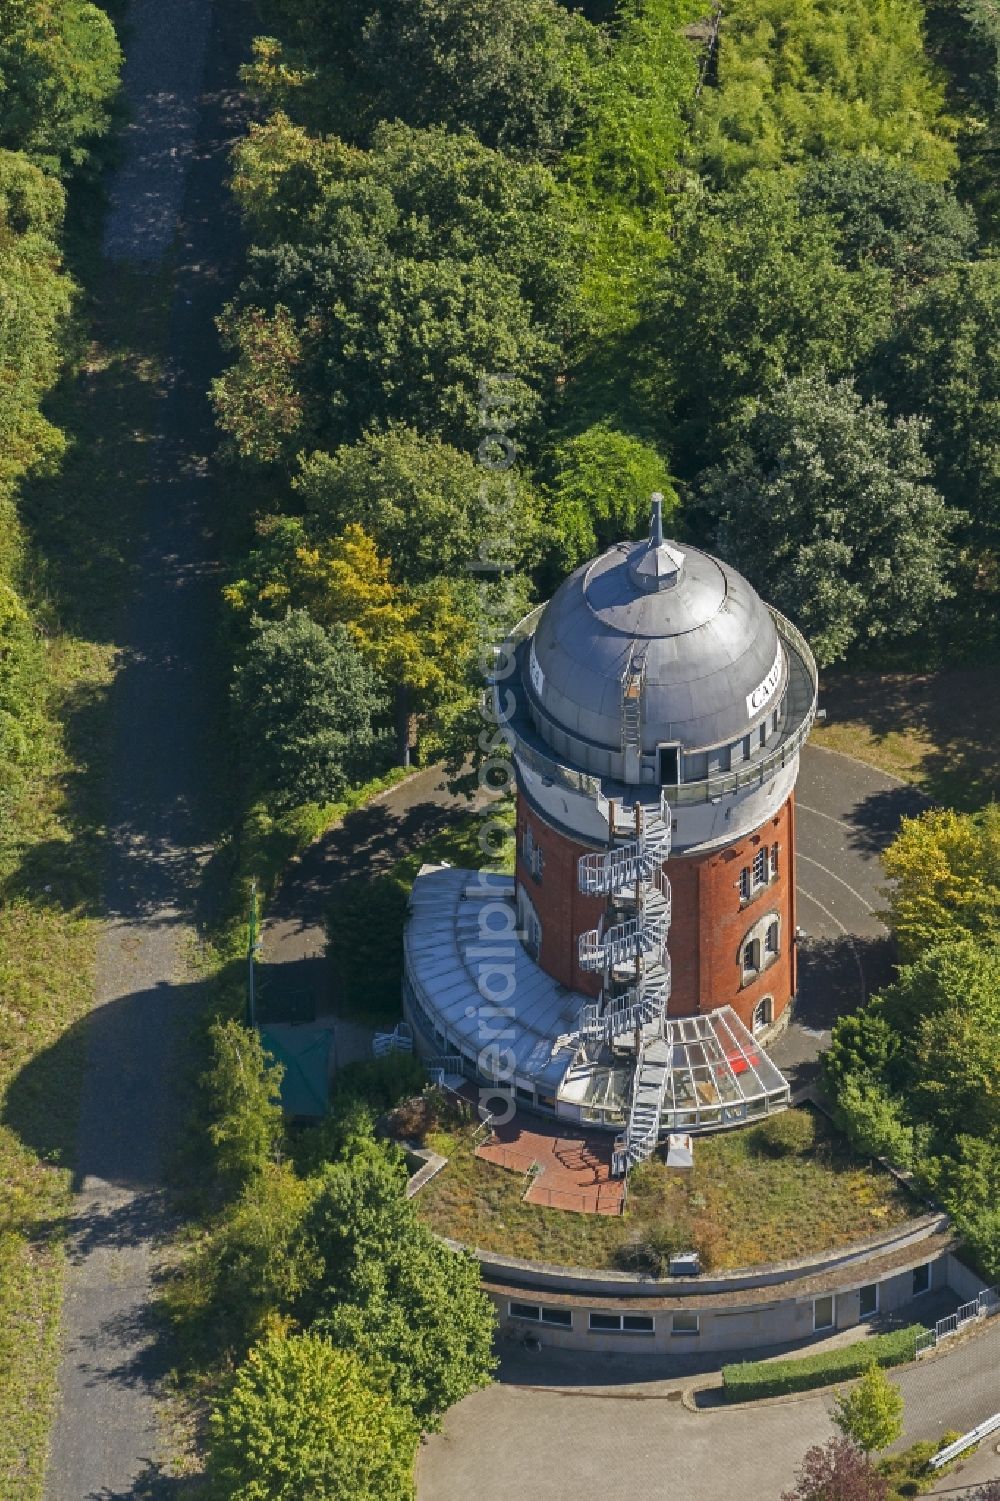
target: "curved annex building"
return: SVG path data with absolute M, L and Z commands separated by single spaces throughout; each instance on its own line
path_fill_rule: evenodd
M 660 497 L 655 497 L 649 539 L 616 545 L 566 579 L 552 599 L 522 621 L 500 653 L 495 688 L 497 718 L 512 731 L 518 790 L 516 876 L 503 883 L 467 872 L 425 870 L 416 882 L 406 943 L 406 1005 L 424 1053 L 462 1060 L 462 1071 L 499 1082 L 501 1052 L 515 1097 L 535 1107 L 617 1130 L 619 1168 L 648 1155 L 663 1129 L 696 1130 L 729 1125 L 787 1103 L 787 1087 L 758 1040 L 783 1014 L 795 992 L 794 790 L 799 752 L 815 717 L 816 668 L 805 640 L 726 563 L 662 537 Z M 482 1006 L 510 984 L 508 1033 L 501 1048 L 484 1047 Z M 482 983 L 483 951 L 506 944 L 517 950 L 505 984 Z

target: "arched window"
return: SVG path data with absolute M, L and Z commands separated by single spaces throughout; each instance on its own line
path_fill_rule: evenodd
M 742 959 L 743 970 L 745 979 L 757 973 L 760 967 L 760 941 L 756 938 L 752 938 L 744 944 Z
M 517 900 L 520 935 L 525 948 L 531 957 L 537 961 L 539 956 L 542 938 L 542 927 L 536 911 L 524 888 L 519 883 L 517 891 Z
M 773 997 L 768 995 L 761 998 L 755 1006 L 753 1014 L 753 1029 L 755 1033 L 770 1025 L 773 1020 Z
M 745 934 L 738 955 L 738 963 L 741 969 L 743 986 L 749 984 L 762 972 L 775 962 L 780 952 L 780 933 L 781 921 L 780 914 L 772 910 L 757 919 Z

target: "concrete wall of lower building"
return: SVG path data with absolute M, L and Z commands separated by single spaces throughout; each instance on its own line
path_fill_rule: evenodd
M 653 1332 L 611 1332 L 590 1330 L 590 1314 L 617 1317 L 624 1314 L 623 1301 L 577 1300 L 570 1309 L 563 1297 L 531 1291 L 487 1290 L 497 1310 L 501 1328 L 510 1334 L 533 1334 L 544 1344 L 567 1349 L 620 1352 L 632 1348 L 648 1353 L 688 1355 L 709 1352 L 742 1354 L 777 1345 L 814 1341 L 868 1322 L 869 1314 L 861 1315 L 862 1289 L 877 1287 L 877 1315 L 903 1314 L 909 1322 L 921 1322 L 921 1294 L 915 1295 L 915 1277 L 925 1265 L 928 1269 L 927 1294 L 949 1290 L 952 1257 L 944 1254 L 929 1262 L 888 1274 L 875 1282 L 832 1291 L 784 1297 L 758 1304 L 726 1306 L 707 1298 L 703 1306 L 688 1295 L 678 1313 L 698 1318 L 698 1334 L 674 1332 L 674 1311 L 652 1303 L 649 1299 L 637 1298 L 628 1305 L 628 1314 L 653 1321 Z M 521 1318 L 511 1313 L 511 1304 L 539 1308 L 542 1318 Z M 569 1310 L 571 1327 L 544 1322 L 546 1308 L 564 1319 Z M 833 1297 L 832 1326 L 826 1323 L 828 1297 Z
M 948 1284 L 963 1303 L 975 1299 L 979 1294 L 987 1289 L 988 1284 L 976 1273 L 953 1254 L 947 1257 L 948 1264 L 947 1275 Z

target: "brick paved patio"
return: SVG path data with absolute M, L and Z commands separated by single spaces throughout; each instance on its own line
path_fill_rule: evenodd
M 603 1135 L 586 1136 L 535 1120 L 528 1126 L 518 1117 L 506 1125 L 497 1127 L 491 1140 L 477 1147 L 476 1156 L 524 1176 L 537 1164 L 538 1169 L 525 1195 L 525 1202 L 576 1212 L 616 1215 L 623 1213 L 624 1184 L 611 1176 L 612 1137 Z

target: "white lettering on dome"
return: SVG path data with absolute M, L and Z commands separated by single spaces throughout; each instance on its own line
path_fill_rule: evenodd
M 771 669 L 754 691 L 746 696 L 747 714 L 751 720 L 762 711 L 774 695 L 780 681 L 782 665 L 782 649 L 779 641 L 775 659 Z
M 537 659 L 534 639 L 532 639 L 530 648 L 529 661 L 529 668 L 532 685 L 538 698 L 542 699 L 544 686 L 544 675 Z

